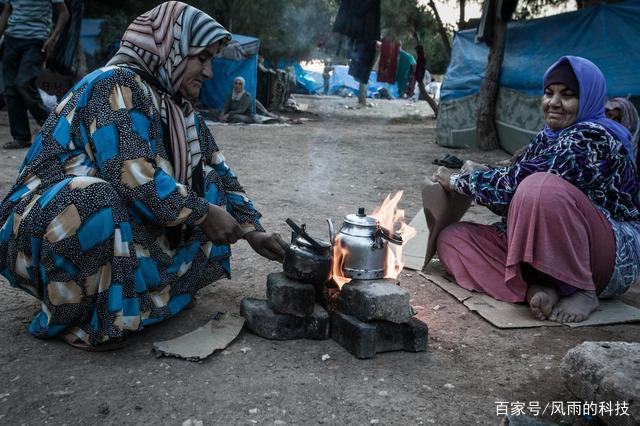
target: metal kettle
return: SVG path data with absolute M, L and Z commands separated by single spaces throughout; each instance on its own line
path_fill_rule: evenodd
M 387 261 L 387 243 L 402 244 L 402 238 L 381 227 L 377 219 L 365 214 L 365 209 L 361 206 L 356 214 L 347 215 L 339 232 L 336 236 L 334 244 L 338 244 L 344 254 L 342 262 L 342 272 L 345 277 L 364 280 L 380 279 L 385 277 Z
M 317 287 L 321 286 L 330 279 L 332 268 L 332 243 L 310 237 L 306 232 L 306 225 L 299 226 L 289 218 L 286 223 L 292 228 L 291 243 L 285 251 L 285 256 L 283 265 L 283 269 L 286 276 L 290 278 L 301 282 L 313 284 Z M 333 232 L 332 225 L 330 224 L 330 241 L 333 237 Z

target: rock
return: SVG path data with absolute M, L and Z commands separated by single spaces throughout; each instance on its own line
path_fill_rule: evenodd
M 241 314 L 245 319 L 245 325 L 254 333 L 261 337 L 276 340 L 289 340 L 302 338 L 320 340 L 329 338 L 329 331 L 330 321 L 328 313 L 319 305 L 315 305 L 312 315 L 306 317 L 302 317 L 274 312 L 268 305 L 267 301 L 253 298 L 244 298 L 241 303 Z
M 403 323 L 410 319 L 413 313 L 410 304 L 410 296 L 407 290 L 397 285 L 395 280 L 387 279 L 379 280 L 354 280 L 342 287 L 337 304 L 338 310 L 348 315 L 354 316 L 362 321 L 381 320 L 397 323 Z
M 354 317 L 336 311 L 332 318 L 331 337 L 356 357 L 363 359 L 372 358 L 376 353 L 401 350 L 415 352 L 426 350 L 428 337 L 428 328 L 426 324 L 414 318 L 404 323 L 400 324 L 383 321 L 364 322 Z
M 312 284 L 301 283 L 288 278 L 284 273 L 270 273 L 267 279 L 267 298 L 269 306 L 275 312 L 303 317 L 309 316 L 314 312 L 315 296 L 315 290 Z
M 568 351 L 560 365 L 560 370 L 565 386 L 577 397 L 587 402 L 606 403 L 611 403 L 613 411 L 612 415 L 598 411 L 598 415 L 611 424 L 622 425 L 640 424 L 640 343 L 618 342 L 585 342 Z M 628 416 L 620 415 L 623 409 L 620 404 L 626 404 Z M 616 408 L 618 412 L 616 417 Z

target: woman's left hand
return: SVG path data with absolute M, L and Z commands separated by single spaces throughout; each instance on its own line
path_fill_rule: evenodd
M 449 169 L 443 166 L 439 166 L 437 170 L 432 179 L 437 182 L 447 191 L 451 191 L 450 184 L 450 180 L 452 173 Z
M 255 252 L 268 259 L 283 262 L 285 251 L 289 244 L 284 241 L 278 233 L 269 233 L 257 231 L 252 231 L 244 235 L 244 237 Z

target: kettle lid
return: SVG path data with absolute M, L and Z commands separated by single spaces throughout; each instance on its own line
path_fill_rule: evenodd
M 365 214 L 365 209 L 362 207 L 360 207 L 357 214 L 351 214 L 347 215 L 345 219 L 345 223 L 361 226 L 368 227 L 377 227 L 378 223 L 378 220 L 372 217 Z

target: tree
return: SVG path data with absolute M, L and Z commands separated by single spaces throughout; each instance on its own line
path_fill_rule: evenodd
M 260 39 L 262 52 L 266 57 L 276 60 L 280 58 L 296 60 L 302 60 L 310 58 L 321 40 L 326 39 L 331 30 L 331 21 L 337 10 L 337 0 L 190 0 L 190 4 L 204 11 L 213 17 L 229 30 L 236 33 L 254 36 Z M 158 0 L 112 0 L 108 2 L 97 3 L 89 9 L 88 17 L 106 18 L 105 33 L 101 39 L 107 44 L 122 35 L 128 24 L 137 16 L 158 5 Z M 114 10 L 119 12 L 114 15 Z
M 476 125 L 480 149 L 485 150 L 496 149 L 500 147 L 497 129 L 495 113 L 499 89 L 500 72 L 504 55 L 504 48 L 508 21 L 514 16 L 522 19 L 537 16 L 545 6 L 556 6 L 567 2 L 562 0 L 512 0 L 514 4 L 512 9 L 497 10 L 496 4 L 507 4 L 509 1 L 498 2 L 494 0 L 485 0 L 485 7 L 492 6 L 494 12 L 492 28 L 493 39 L 490 45 L 486 70 L 479 94 L 479 106 Z M 590 0 L 577 0 L 578 4 L 582 1 L 592 1 Z

